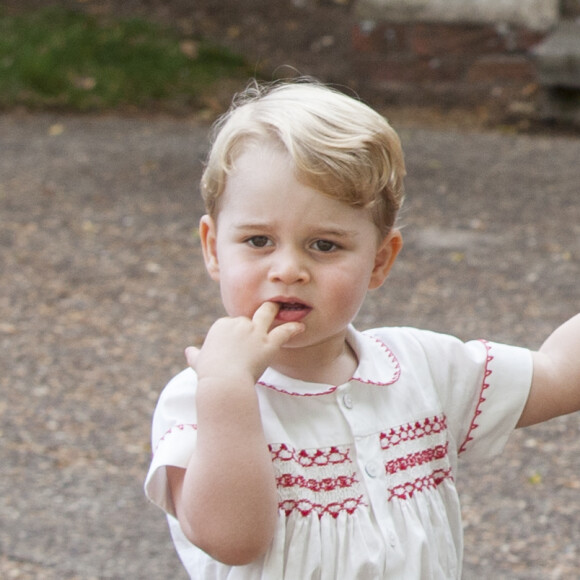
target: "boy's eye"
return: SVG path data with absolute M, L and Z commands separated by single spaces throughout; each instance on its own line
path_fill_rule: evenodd
M 257 235 L 259 236 L 253 236 L 246 240 L 249 245 L 253 247 L 260 248 L 266 247 L 270 244 L 270 240 L 265 236 Z
M 330 252 L 337 249 L 338 246 L 335 243 L 328 240 L 316 240 L 312 245 L 315 250 L 322 252 Z

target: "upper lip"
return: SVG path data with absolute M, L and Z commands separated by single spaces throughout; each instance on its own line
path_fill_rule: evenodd
M 295 297 L 276 296 L 267 301 L 273 302 L 279 304 L 294 304 L 303 306 L 307 308 L 312 308 L 309 304 L 302 300 Z

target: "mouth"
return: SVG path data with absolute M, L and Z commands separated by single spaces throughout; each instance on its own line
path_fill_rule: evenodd
M 291 300 L 272 300 L 279 305 L 279 310 L 275 319 L 283 322 L 294 322 L 303 320 L 310 312 L 313 308 L 302 302 Z

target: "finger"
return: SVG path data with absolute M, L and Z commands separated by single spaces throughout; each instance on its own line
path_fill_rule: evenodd
M 292 338 L 305 330 L 305 325 L 300 322 L 289 322 L 274 328 L 269 334 L 269 338 L 276 346 L 282 346 Z
M 185 355 L 188 365 L 194 368 L 200 351 L 197 347 L 190 346 L 185 349 Z
M 280 308 L 279 304 L 272 302 L 265 302 L 260 305 L 253 315 L 252 320 L 259 327 L 263 328 L 267 331 L 270 327 L 274 320 Z

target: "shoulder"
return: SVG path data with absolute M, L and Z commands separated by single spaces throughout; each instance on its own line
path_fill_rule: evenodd
M 197 377 L 195 372 L 191 368 L 187 368 L 176 375 L 169 381 L 163 390 L 160 395 L 154 412 L 153 421 L 153 431 L 152 436 L 154 441 L 158 441 L 175 425 L 196 423 L 196 414 L 195 399 L 197 384 Z
M 197 376 L 195 372 L 191 367 L 187 367 L 171 378 L 163 390 L 162 395 L 166 393 L 173 394 L 196 387 L 197 385 Z
M 449 334 L 412 327 L 379 327 L 362 331 L 360 335 L 383 339 L 402 344 L 444 344 L 452 342 L 461 342 L 459 339 Z
M 195 372 L 192 368 L 186 368 L 173 377 L 166 385 L 159 396 L 158 407 L 171 401 L 178 400 L 195 396 L 195 392 L 197 387 L 197 376 Z
M 450 335 L 409 327 L 383 327 L 370 329 L 359 334 L 365 339 L 363 340 L 379 342 L 400 355 L 407 354 L 412 356 L 415 355 L 428 356 L 432 353 L 439 353 L 457 348 L 463 344 L 460 340 Z
M 180 413 L 182 407 L 189 407 L 194 403 L 197 386 L 197 376 L 194 370 L 190 368 L 186 368 L 171 379 L 164 388 L 161 393 L 158 400 L 155 413 L 157 414 L 163 409 L 167 414 L 168 410 L 172 415 L 174 412 Z
M 501 368 L 504 373 L 516 369 L 520 373 L 522 368 L 528 369 L 531 364 L 531 355 L 529 350 L 517 347 L 480 339 L 464 341 L 452 335 L 408 327 L 387 327 L 367 330 L 360 334 L 368 340 L 376 340 L 384 344 L 399 360 L 419 364 L 423 360 L 435 377 L 444 377 L 455 376 L 459 369 L 465 371 L 490 368 L 497 369 Z

